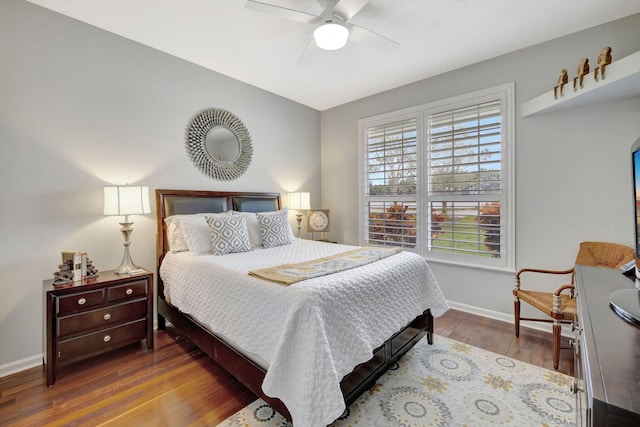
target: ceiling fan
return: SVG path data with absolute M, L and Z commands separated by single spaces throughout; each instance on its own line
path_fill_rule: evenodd
M 279 16 L 288 19 L 309 24 L 316 26 L 313 37 L 298 60 L 296 65 L 302 65 L 308 62 L 314 55 L 318 48 L 326 50 L 336 50 L 342 48 L 349 41 L 360 43 L 384 52 L 391 52 L 399 46 L 397 42 L 371 30 L 353 23 L 349 21 L 368 4 L 371 0 L 318 0 L 323 11 L 316 14 L 254 0 L 247 0 L 245 8 Z

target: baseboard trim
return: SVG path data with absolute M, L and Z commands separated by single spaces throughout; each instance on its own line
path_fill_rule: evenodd
M 36 355 L 16 361 L 1 365 L 0 366 L 0 378 L 7 376 L 29 369 L 39 366 L 43 366 L 43 354 Z
M 508 314 L 465 304 L 452 301 L 447 301 L 450 308 L 461 311 L 505 322 L 513 325 L 514 321 L 513 314 Z M 520 321 L 521 328 L 524 327 L 549 333 L 552 334 L 552 327 L 550 323 L 540 322 Z M 573 335 L 570 330 L 570 326 L 564 325 L 562 329 L 562 335 L 571 338 Z

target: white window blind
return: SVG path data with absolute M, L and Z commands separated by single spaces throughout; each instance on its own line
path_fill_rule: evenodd
M 416 243 L 417 136 L 417 119 L 413 117 L 383 125 L 370 127 L 366 130 L 365 151 L 365 239 L 366 243 L 409 247 L 414 247 Z
M 428 251 L 456 253 L 473 256 L 500 258 L 502 229 L 501 203 L 503 198 L 502 171 L 502 108 L 500 100 L 427 115 L 428 148 L 428 203 L 430 214 L 428 225 L 430 237 Z

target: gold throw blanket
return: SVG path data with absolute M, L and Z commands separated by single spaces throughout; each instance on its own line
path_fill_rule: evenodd
M 319 259 L 293 264 L 288 264 L 257 270 L 249 271 L 249 275 L 271 281 L 283 284 L 288 285 L 301 281 L 334 273 L 365 265 L 392 255 L 401 252 L 402 248 L 379 248 L 363 247 Z

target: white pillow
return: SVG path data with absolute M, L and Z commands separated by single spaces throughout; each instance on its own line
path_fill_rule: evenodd
M 188 247 L 185 240 L 180 223 L 178 216 L 176 215 L 165 218 L 166 230 L 167 238 L 170 251 L 175 253 L 180 252 L 188 251 Z
M 262 247 L 262 238 L 260 232 L 258 221 L 255 213 L 249 212 L 245 212 L 233 211 L 233 215 L 241 216 L 245 218 L 250 242 L 252 248 L 257 248 Z
M 284 209 L 278 212 L 262 213 L 257 213 L 256 215 L 259 226 L 263 247 L 268 248 L 290 244 L 293 240 L 293 234 L 288 219 L 288 209 Z
M 213 255 L 222 255 L 230 253 L 237 253 L 251 251 L 251 246 L 247 230 L 246 220 L 244 216 L 207 216 L 206 220 L 208 224 Z
M 195 254 L 210 254 L 213 250 L 208 225 L 206 219 L 208 217 L 219 217 L 230 216 L 230 212 L 226 212 L 222 213 L 209 213 L 190 215 L 180 215 L 178 216 L 184 239 L 189 251 Z

